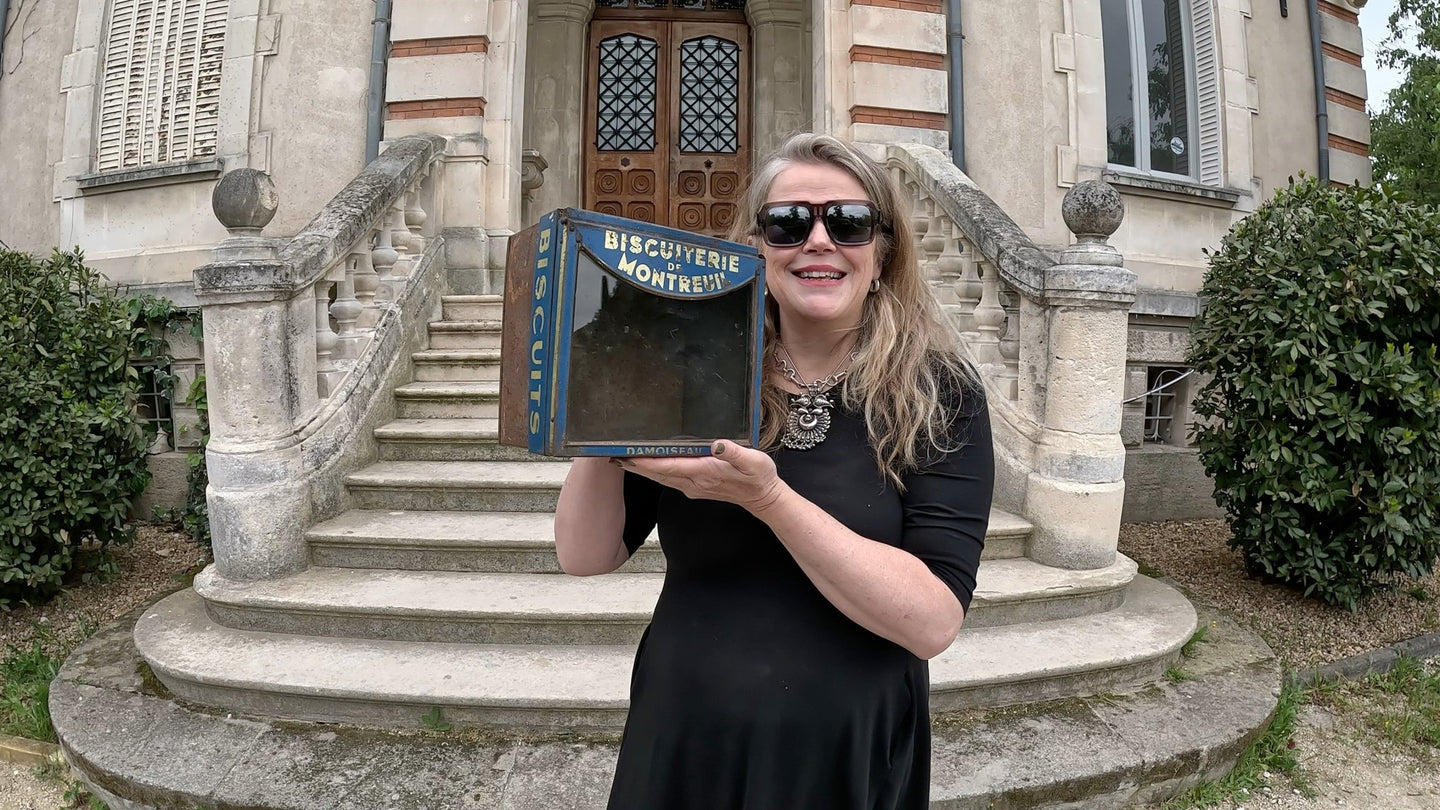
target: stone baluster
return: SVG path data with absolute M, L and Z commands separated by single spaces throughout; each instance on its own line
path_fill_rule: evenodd
M 374 240 L 375 245 L 371 253 L 371 261 L 378 280 L 374 299 L 377 309 L 381 310 L 377 316 L 377 322 L 383 315 L 383 310 L 388 308 L 395 299 L 393 270 L 399 259 L 399 253 L 392 244 L 392 230 L 383 223 L 377 230 Z
M 1003 361 L 1003 369 L 999 373 L 1000 387 L 1006 392 L 1009 399 L 1017 399 L 1019 394 L 1018 379 L 1019 375 L 1021 300 L 1021 296 L 1002 282 L 1000 286 L 1001 307 L 1005 315 L 998 348 Z
M 1026 494 L 1026 515 L 1035 527 L 1026 553 L 1038 563 L 1073 569 L 1093 569 L 1111 565 L 1115 559 L 1124 495 L 1125 449 L 1121 439 L 1122 403 L 1126 371 L 1128 312 L 1136 293 L 1136 276 L 1124 267 L 1123 256 L 1106 240 L 1121 224 L 1125 208 L 1119 194 L 1106 183 L 1091 180 L 1074 185 L 1062 203 L 1062 216 L 1078 242 L 1061 252 L 1060 262 L 1045 269 L 1044 326 L 1043 358 L 1037 366 L 1043 369 L 1044 398 L 1037 408 L 1041 426 Z
M 330 315 L 335 321 L 338 340 L 335 355 L 337 359 L 352 360 L 359 356 L 364 337 L 358 330 L 358 319 L 365 308 L 358 299 L 356 285 L 358 279 L 357 266 L 361 254 L 352 251 L 340 265 L 343 269 L 336 284 L 336 295 L 334 303 L 330 307 Z
M 407 277 L 410 272 L 413 255 L 409 249 L 409 230 L 405 223 L 404 207 L 401 200 L 397 200 L 386 215 L 382 230 L 388 230 L 390 243 L 397 257 L 389 269 L 392 277 L 401 278 Z
M 961 256 L 961 269 L 960 276 L 956 283 L 956 297 L 958 301 L 958 310 L 957 327 L 963 332 L 969 333 L 975 331 L 974 313 L 981 299 L 983 292 L 983 284 L 980 277 L 978 253 L 967 241 L 967 248 Z
M 981 276 L 982 294 L 973 314 L 976 336 L 972 342 L 976 361 L 983 366 L 1003 366 L 1004 359 L 1000 352 L 1000 334 L 1005 318 L 1005 312 L 1000 302 L 999 272 L 989 260 L 980 260 L 979 265 Z
M 911 182 L 906 184 L 912 201 L 912 210 L 911 214 L 913 235 L 916 240 L 916 256 L 921 255 L 922 248 L 921 244 L 929 225 L 928 207 L 930 200 L 918 184 Z
M 361 307 L 357 322 L 357 328 L 363 331 L 373 329 L 379 319 L 379 311 L 376 304 L 376 297 L 381 281 L 374 268 L 372 251 L 369 238 L 361 243 L 351 255 L 354 277 L 355 296 Z
M 944 249 L 946 238 L 942 208 L 936 199 L 930 198 L 928 207 L 929 217 L 926 230 L 920 244 L 925 256 L 924 269 L 926 278 L 935 286 L 939 285 L 938 259 Z
M 420 189 L 418 182 L 416 186 L 411 189 L 405 196 L 406 204 L 404 211 L 404 220 L 408 230 L 408 247 L 417 260 L 425 253 L 426 246 L 426 239 L 423 232 L 425 223 L 427 219 L 427 213 L 420 203 Z
M 942 220 L 946 227 L 943 248 L 937 259 L 936 270 L 939 297 L 942 305 L 949 313 L 957 314 L 960 302 L 957 295 L 957 287 L 963 271 L 964 261 L 958 235 L 961 229 L 948 216 Z
M 338 344 L 338 336 L 331 326 L 330 321 L 331 293 L 336 284 L 326 276 L 314 285 L 315 319 L 315 339 L 317 386 L 317 396 L 321 399 L 328 398 L 343 374 L 335 364 L 334 352 Z

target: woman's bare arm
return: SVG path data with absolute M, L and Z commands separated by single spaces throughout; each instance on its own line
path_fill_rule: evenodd
M 629 553 L 623 539 L 625 517 L 623 469 L 604 458 L 579 458 L 574 461 L 562 487 L 556 509 L 554 527 L 557 557 L 562 570 L 571 575 L 586 576 L 608 573 L 618 568 L 628 559 Z

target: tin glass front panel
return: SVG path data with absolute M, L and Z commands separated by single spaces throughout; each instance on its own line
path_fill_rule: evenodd
M 655 295 L 614 277 L 582 250 L 577 254 L 564 443 L 605 442 L 665 443 L 696 442 L 722 438 L 748 442 L 751 417 L 749 380 L 753 289 L 747 283 L 717 297 L 705 299 L 673 299 Z

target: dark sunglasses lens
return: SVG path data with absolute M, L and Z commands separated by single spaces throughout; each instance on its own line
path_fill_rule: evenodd
M 859 245 L 869 243 L 874 238 L 875 215 L 872 209 L 865 205 L 850 203 L 842 203 L 829 206 L 825 213 L 825 223 L 832 242 L 843 245 Z
M 813 225 L 812 214 L 809 209 L 797 206 L 774 206 L 765 210 L 762 217 L 763 237 L 766 243 L 777 247 L 794 246 L 802 243 L 807 239 Z

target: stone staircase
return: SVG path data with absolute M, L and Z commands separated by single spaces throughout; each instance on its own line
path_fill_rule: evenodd
M 395 420 L 374 429 L 379 459 L 345 479 L 349 510 L 308 529 L 309 569 L 277 580 L 229 581 L 212 568 L 197 576 L 193 589 L 171 596 L 148 611 L 135 626 L 135 645 L 165 685 L 181 699 L 248 714 L 311 721 L 416 727 L 436 707 L 450 724 L 519 731 L 617 732 L 624 723 L 632 657 L 661 587 L 665 561 L 653 536 L 620 571 L 603 577 L 575 578 L 560 573 L 554 556 L 551 513 L 569 464 L 497 445 L 500 299 L 491 295 L 443 297 L 442 320 L 429 324 L 429 348 L 414 353 L 414 380 L 394 388 Z M 1021 518 L 997 509 L 992 517 L 975 603 L 956 644 L 931 662 L 932 708 L 937 711 L 1095 694 L 1153 682 L 1164 673 L 1196 626 L 1196 612 L 1179 593 L 1137 575 L 1135 563 L 1121 556 L 1108 568 L 1074 571 L 1045 566 L 1024 556 L 1032 526 Z

